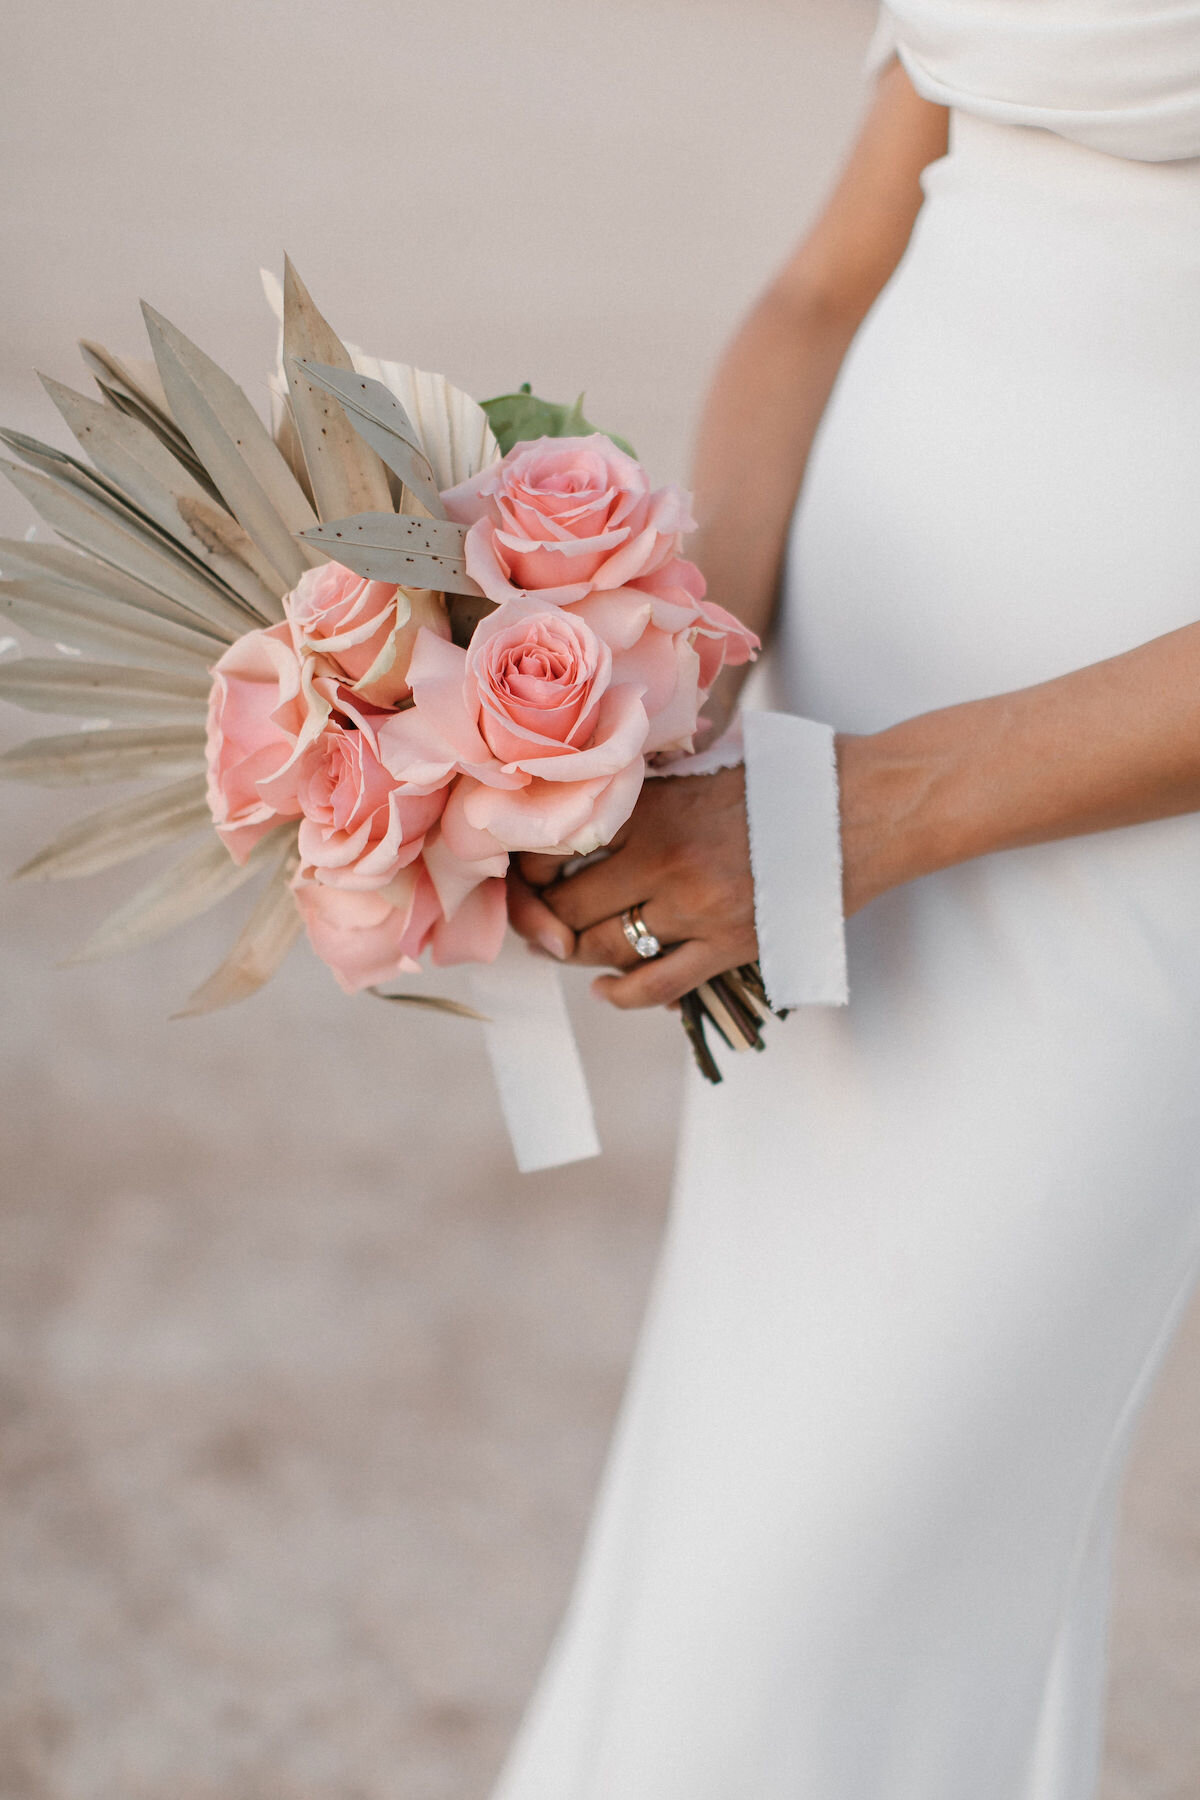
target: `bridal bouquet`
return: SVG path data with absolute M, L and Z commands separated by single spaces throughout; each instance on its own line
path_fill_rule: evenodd
M 654 488 L 628 448 L 526 390 L 480 405 L 440 377 L 350 352 L 334 334 L 289 265 L 281 299 L 282 344 L 270 431 L 232 381 L 170 323 L 146 307 L 152 364 L 82 346 L 103 398 L 44 383 L 90 463 L 12 431 L 0 435 L 21 462 L 0 467 L 69 548 L 36 541 L 0 543 L 0 604 L 18 625 L 55 644 L 59 654 L 0 665 L 0 697 L 40 712 L 78 714 L 100 728 L 35 739 L 0 758 L 0 774 L 53 785 L 152 779 L 155 785 L 72 826 L 17 873 L 29 879 L 84 875 L 195 834 L 201 841 L 104 921 L 73 961 L 121 952 L 163 934 L 260 874 L 263 890 L 228 956 L 183 1008 L 199 1014 L 250 995 L 274 973 L 301 930 L 347 992 L 374 990 L 422 965 L 492 961 L 506 932 L 505 872 L 510 854 L 528 850 L 584 855 L 601 850 L 631 814 L 648 768 L 690 752 L 705 698 L 721 667 L 751 658 L 758 640 L 705 596 L 703 577 L 681 552 L 693 520 L 679 488 Z M 706 1016 L 736 1048 L 754 1042 L 767 1009 L 756 970 L 748 967 L 688 996 L 681 1010 L 699 1060 L 717 1078 L 702 1032 Z M 386 996 L 466 1010 L 430 995 Z

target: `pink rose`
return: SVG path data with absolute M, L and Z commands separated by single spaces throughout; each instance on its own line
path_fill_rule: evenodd
M 591 592 L 629 585 L 656 570 L 678 554 L 684 533 L 693 528 L 687 495 L 673 485 L 652 492 L 645 469 L 599 433 L 585 438 L 546 438 L 516 445 L 503 460 L 442 495 L 448 516 L 469 527 L 465 550 L 467 570 L 490 599 L 500 603 L 523 591 L 563 605 L 573 604 Z
M 354 688 L 355 692 L 379 705 L 393 705 L 408 694 L 407 666 L 416 634 L 424 625 L 448 637 L 449 626 L 445 611 L 435 595 L 409 592 L 391 584 L 364 579 L 335 561 L 308 570 L 284 601 L 297 653 L 318 657 L 326 671 Z
M 300 807 L 294 800 L 269 801 L 260 788 L 292 758 L 306 715 L 300 665 L 286 624 L 245 634 L 224 651 L 214 667 L 207 722 L 207 797 L 217 831 L 236 863 L 244 863 L 255 843 L 284 817 L 295 817 Z
M 493 877 L 477 883 L 449 919 L 445 916 L 431 878 L 420 861 L 401 871 L 386 888 L 364 891 L 330 886 L 298 876 L 292 887 L 314 951 L 331 969 L 343 990 L 350 994 L 419 969 L 419 958 L 428 946 L 435 964 L 493 960 L 500 949 L 507 922 L 505 881 Z
M 651 725 L 642 698 L 655 678 L 653 647 L 635 645 L 622 655 L 619 681 L 611 646 L 580 616 L 528 595 L 509 600 L 480 622 L 466 652 L 427 633 L 419 637 L 410 669 L 415 705 L 379 726 L 380 757 L 399 780 L 427 787 L 463 770 L 442 818 L 442 835 L 456 855 L 465 859 L 505 848 L 587 852 L 607 842 L 632 811 L 644 776 L 644 753 Z
M 296 759 L 286 778 L 300 809 L 300 875 L 330 885 L 367 891 L 383 887 L 420 854 L 424 838 L 442 812 L 447 795 L 444 788 L 423 794 L 405 793 L 379 760 L 373 733 L 331 718 L 318 738 Z M 272 795 L 283 784 L 272 784 Z
M 706 582 L 700 569 L 687 559 L 676 557 L 638 582 L 636 593 L 650 602 L 650 618 L 657 628 L 673 634 L 684 632 L 700 656 L 699 687 L 705 695 L 724 666 L 738 666 L 754 658 L 761 646 L 759 638 L 724 608 L 706 599 Z M 588 604 L 599 605 L 598 597 Z

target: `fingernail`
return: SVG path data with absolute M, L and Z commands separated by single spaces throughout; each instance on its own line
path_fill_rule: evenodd
M 539 944 L 545 952 L 560 961 L 566 960 L 569 952 L 560 937 L 548 930 L 544 930 L 537 934 Z

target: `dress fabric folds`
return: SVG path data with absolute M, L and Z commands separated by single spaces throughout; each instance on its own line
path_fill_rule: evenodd
M 1200 818 L 1193 816 L 990 856 L 897 889 L 848 922 L 849 1006 L 803 1009 L 772 1030 L 765 1056 L 729 1058 L 723 1087 L 689 1086 L 672 1214 L 571 1602 L 493 1800 L 1092 1800 L 1099 1764 L 1111 1542 L 1124 1462 L 1138 1412 L 1200 1267 Z M 1120 152 L 959 105 L 906 257 L 857 337 L 818 435 L 790 540 L 784 614 L 770 662 L 774 706 L 864 732 L 929 709 L 1035 682 L 1129 648 L 1200 617 L 1200 160 Z M 1006 10 L 963 4 L 957 24 Z

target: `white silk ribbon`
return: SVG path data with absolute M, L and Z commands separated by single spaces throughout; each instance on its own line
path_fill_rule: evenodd
M 760 965 L 768 997 L 776 1010 L 811 1004 L 844 1005 L 848 999 L 838 781 L 832 726 L 785 713 L 745 711 L 742 716 L 745 751 L 747 807 Z
M 473 1005 L 486 1016 L 485 1039 L 509 1136 L 520 1173 L 529 1173 L 589 1158 L 600 1152 L 587 1081 L 566 1004 L 560 970 L 551 960 L 529 954 L 522 941 L 510 933 L 494 963 L 472 965 L 469 974 Z
M 747 711 L 708 750 L 649 771 L 655 777 L 707 774 L 745 762 L 748 820 L 760 965 L 771 1004 L 780 1010 L 804 1004 L 845 1004 L 848 999 L 837 778 L 833 727 L 789 714 Z M 503 1112 L 519 1170 L 526 1174 L 589 1158 L 600 1152 L 587 1080 L 569 1016 L 559 968 L 547 958 L 531 956 L 511 933 L 495 963 L 470 967 L 472 1002 L 486 1017 L 485 1037 Z

